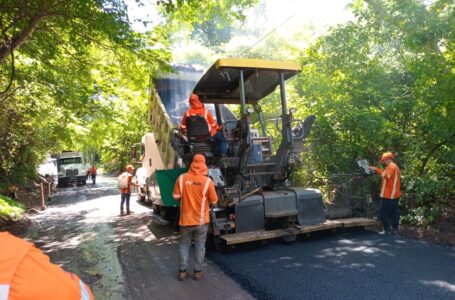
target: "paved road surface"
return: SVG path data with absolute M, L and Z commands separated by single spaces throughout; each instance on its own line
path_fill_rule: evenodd
M 272 242 L 258 247 L 251 245 L 242 247 L 229 254 L 210 253 L 210 258 L 259 299 L 455 299 L 455 248 L 436 245 L 394 236 L 385 236 L 372 232 L 346 232 L 342 233 L 319 234 L 310 238 L 302 238 L 292 244 L 288 245 L 278 242 Z
M 307 238 L 302 238 L 291 244 L 271 241 L 264 245 L 252 244 L 240 247 L 229 254 L 209 253 L 206 277 L 200 282 L 189 280 L 183 283 L 176 280 L 177 260 L 177 239 L 169 226 L 162 226 L 152 219 L 151 210 L 132 201 L 133 216 L 119 217 L 119 197 L 113 178 L 99 177 L 98 185 L 62 189 L 46 211 L 34 217 L 35 225 L 25 234 L 26 238 L 34 242 L 51 257 L 52 261 L 81 276 L 92 288 L 97 299 L 251 299 L 255 297 L 259 299 L 455 299 L 455 248 L 434 245 L 399 237 L 383 236 L 370 232 L 353 232 L 321 234 Z
M 59 264 L 65 269 L 77 274 L 90 285 L 96 298 L 104 300 L 127 299 L 196 299 L 200 300 L 225 299 L 253 299 L 247 292 L 209 261 L 206 269 L 205 278 L 197 282 L 191 279 L 181 283 L 177 279 L 178 260 L 176 236 L 172 234 L 170 226 L 163 226 L 152 221 L 152 210 L 136 203 L 136 196 L 132 196 L 131 204 L 134 215 L 118 217 L 120 198 L 114 178 L 98 176 L 96 185 L 60 189 L 55 199 L 50 202 L 46 211 L 33 217 L 34 225 L 23 236 L 34 243 L 50 257 L 52 262 Z

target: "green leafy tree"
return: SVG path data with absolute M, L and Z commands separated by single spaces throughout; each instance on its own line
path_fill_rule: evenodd
M 25 1 L 0 0 L 0 148 L 0 186 L 12 182 L 23 182 L 34 177 L 36 166 L 47 152 L 58 152 L 64 149 L 85 150 L 91 160 L 101 160 L 112 170 L 117 169 L 127 161 L 130 144 L 138 141 L 143 133 L 148 131 L 146 102 L 150 76 L 155 74 L 157 70 L 169 70 L 171 36 L 175 27 L 167 25 L 173 23 L 188 24 L 188 29 L 196 24 L 195 18 L 188 18 L 193 10 L 203 11 L 210 6 L 215 13 L 214 7 L 222 8 L 223 20 L 235 20 L 238 14 L 237 7 L 245 7 L 245 1 L 225 1 L 221 7 L 217 1 L 183 1 L 160 3 L 167 21 L 144 33 L 133 32 L 124 1 L 110 0 L 77 0 L 71 1 L 55 0 L 45 1 L 41 0 Z
M 113 61 L 125 62 L 122 66 L 116 65 L 117 69 L 107 67 L 111 72 L 130 71 L 134 74 L 138 66 L 151 72 L 169 60 L 169 54 L 161 39 L 165 42 L 166 32 L 158 28 L 153 32 L 140 35 L 132 31 L 128 22 L 125 4 L 121 1 L 17 1 L 1 0 L 0 28 L 1 32 L 0 41 L 0 118 L 2 139 L 0 145 L 4 149 L 1 153 L 0 176 L 2 181 L 19 181 L 33 177 L 37 163 L 41 160 L 46 152 L 76 147 L 80 144 L 79 137 L 87 133 L 86 129 L 91 120 L 91 115 L 98 111 L 108 112 L 98 100 L 98 96 L 110 88 L 115 89 L 123 88 L 112 85 L 95 85 L 93 78 L 99 65 L 95 54 L 98 50 L 110 54 Z
M 176 1 L 168 0 L 163 0 L 157 2 L 159 8 L 166 20 L 168 25 L 174 28 L 173 31 L 177 32 L 186 30 L 190 32 L 191 38 L 197 40 L 207 47 L 215 48 L 227 42 L 231 39 L 234 28 L 234 24 L 241 22 L 245 19 L 244 11 L 258 2 L 257 0 L 252 1 L 240 0 L 204 1 L 199 1 L 181 0 Z
M 437 1 L 427 6 L 418 1 L 410 0 L 401 1 L 390 0 L 386 1 L 355 1 L 352 7 L 357 20 L 335 28 L 326 36 L 320 39 L 301 56 L 303 69 L 297 87 L 307 111 L 317 115 L 317 122 L 323 133 L 321 141 L 308 160 L 318 165 L 319 172 L 345 172 L 353 169 L 355 157 L 362 156 L 376 162 L 383 150 L 395 151 L 398 155 L 398 163 L 402 167 L 405 193 L 402 203 L 410 208 L 411 221 L 432 221 L 454 196 L 455 126 L 454 96 L 455 80 L 453 48 L 455 24 L 455 4 L 451 1 Z

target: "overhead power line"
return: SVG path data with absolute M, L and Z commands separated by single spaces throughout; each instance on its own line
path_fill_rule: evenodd
M 240 55 L 242 55 L 249 51 L 275 31 L 290 20 L 292 18 L 296 15 L 294 14 L 291 15 L 281 23 L 266 34 L 263 36 L 257 41 L 248 48 L 241 53 Z

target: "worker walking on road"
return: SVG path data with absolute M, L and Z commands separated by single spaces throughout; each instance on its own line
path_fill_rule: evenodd
M 189 250 L 193 239 L 195 243 L 195 256 L 194 279 L 198 280 L 202 278 L 202 266 L 205 255 L 205 244 L 207 235 L 209 219 L 209 204 L 216 204 L 218 200 L 213 181 L 207 177 L 208 171 L 205 161 L 205 157 L 200 154 L 196 154 L 193 159 L 192 163 L 188 172 L 179 176 L 175 184 L 173 192 L 173 198 L 178 201 L 181 201 L 180 208 L 180 217 L 179 221 L 180 229 L 179 258 L 179 280 L 182 281 L 186 279 L 188 275 L 187 271 Z
M 186 136 L 187 126 L 187 117 L 198 115 L 204 117 L 208 125 L 211 137 L 218 142 L 220 154 L 222 156 L 226 156 L 226 141 L 221 131 L 221 128 L 213 118 L 212 114 L 205 108 L 203 104 L 199 99 L 198 94 L 191 94 L 189 99 L 190 107 L 185 113 L 182 118 L 180 128 L 182 133 Z
M 127 184 L 125 188 L 121 188 L 120 190 L 121 194 L 121 198 L 120 215 L 124 215 L 124 204 L 126 204 L 126 213 L 131 215 L 132 211 L 130 209 L 130 200 L 133 183 L 132 180 L 133 176 L 132 175 L 135 169 L 132 165 L 128 165 L 126 168 L 127 176 L 126 180 Z
M 5 300 L 15 300 L 34 299 L 38 300 L 51 299 L 82 300 L 93 300 L 94 298 L 90 289 L 79 277 L 74 274 L 66 272 L 58 266 L 51 263 L 48 256 L 45 255 L 31 243 L 16 237 L 7 232 L 0 232 L 0 299 Z
M 90 168 L 90 173 L 93 185 L 95 185 L 96 181 L 97 169 L 95 165 L 92 165 Z
M 380 219 L 382 223 L 386 234 L 390 233 L 395 235 L 399 225 L 399 213 L 398 204 L 401 193 L 400 191 L 401 185 L 400 175 L 400 170 L 397 165 L 393 161 L 395 155 L 390 152 L 385 152 L 382 156 L 380 162 L 386 168 L 383 170 L 377 167 L 371 166 L 369 168 L 375 170 L 376 174 L 381 175 L 380 206 L 380 212 L 379 210 Z M 391 226 L 390 227 L 389 218 L 391 222 Z

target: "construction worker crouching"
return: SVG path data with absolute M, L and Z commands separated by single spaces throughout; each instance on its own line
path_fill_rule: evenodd
M 16 237 L 7 232 L 0 232 L 0 299 L 17 300 L 24 300 L 28 299 L 33 300 L 61 299 L 70 300 L 93 300 L 94 298 L 90 289 L 79 277 L 74 274 L 66 272 L 63 269 L 49 261 L 49 257 L 45 255 L 31 243 Z
M 205 254 L 205 244 L 207 235 L 209 219 L 209 204 L 217 204 L 218 198 L 215 189 L 214 182 L 207 176 L 208 172 L 204 156 L 198 153 L 194 157 L 188 172 L 179 176 L 175 184 L 173 192 L 173 197 L 176 201 L 180 201 L 180 217 L 179 221 L 180 229 L 179 256 L 179 281 L 185 280 L 187 276 L 188 260 L 189 251 L 193 238 L 195 243 L 195 256 L 194 279 L 198 280 L 202 278 L 202 266 Z
M 397 165 L 393 161 L 395 155 L 390 152 L 385 152 L 382 156 L 380 162 L 386 168 L 383 170 L 379 167 L 369 166 L 370 169 L 375 170 L 376 174 L 381 175 L 380 204 L 379 216 L 384 228 L 385 234 L 395 234 L 399 226 L 399 213 L 398 204 L 401 194 L 400 190 L 401 186 L 401 182 L 400 177 L 401 177 L 400 170 Z M 392 223 L 390 227 L 389 218 Z
M 211 113 L 205 108 L 203 104 L 199 99 L 198 94 L 191 94 L 189 98 L 190 107 L 185 113 L 182 118 L 180 127 L 181 131 L 185 136 L 187 129 L 187 117 L 198 115 L 204 117 L 208 125 L 211 137 L 216 140 L 219 146 L 219 151 L 221 156 L 226 156 L 226 141 L 221 131 L 222 128 L 217 123 L 214 119 Z

